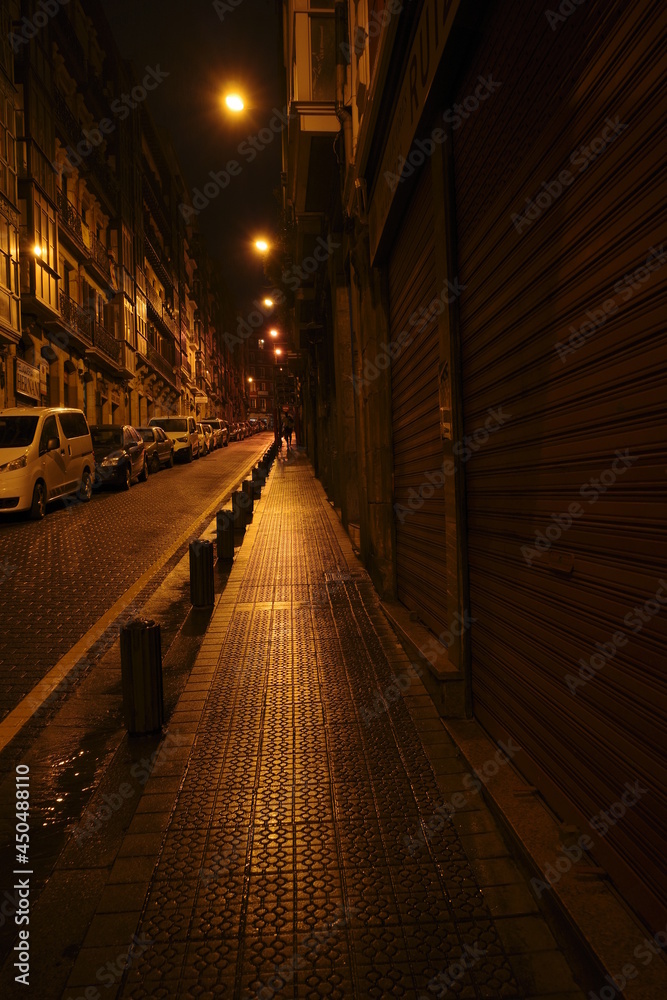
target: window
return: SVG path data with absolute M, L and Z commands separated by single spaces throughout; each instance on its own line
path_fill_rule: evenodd
M 3 97 L 0 92 L 0 190 L 9 200 L 13 205 L 17 204 L 16 154 L 15 143 L 15 119 L 13 102 L 7 97 Z
M 82 413 L 76 412 L 62 413 L 59 416 L 61 426 L 65 436 L 69 439 L 79 437 L 87 436 L 89 431 L 85 418 Z
M 59 434 L 56 422 L 55 416 L 50 416 L 45 419 L 40 439 L 39 452 L 40 455 L 47 453 L 48 440 L 55 439 L 60 440 Z
M 57 290 L 57 245 L 55 211 L 40 193 L 35 192 L 34 205 L 34 221 L 35 245 L 41 249 L 40 257 L 34 255 L 35 267 L 35 296 L 54 309 L 58 308 L 56 296 Z
M 0 215 L 0 321 L 16 332 L 20 332 L 19 281 L 18 240 L 16 228 Z

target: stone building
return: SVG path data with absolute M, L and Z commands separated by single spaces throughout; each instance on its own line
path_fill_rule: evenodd
M 159 67 L 145 67 L 137 80 L 120 57 L 100 5 L 73 0 L 49 17 L 38 3 L 4 3 L 0 52 L 0 219 L 0 252 L 6 261 L 0 271 L 0 406 L 47 404 L 81 406 L 90 421 L 144 423 L 152 416 L 171 413 L 227 416 L 244 414 L 242 351 L 231 352 L 223 340 L 223 325 L 233 312 L 228 293 L 193 226 L 186 227 L 178 208 L 188 191 L 173 150 L 151 119 L 145 99 L 166 77 Z

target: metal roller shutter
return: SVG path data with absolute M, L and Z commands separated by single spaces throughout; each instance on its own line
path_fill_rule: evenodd
M 395 342 L 401 332 L 408 331 L 412 341 L 393 359 L 391 369 L 394 478 L 394 501 L 401 512 L 395 518 L 396 534 L 397 586 L 399 599 L 435 632 L 446 629 L 446 573 L 444 492 L 431 487 L 425 475 L 441 468 L 443 458 L 439 427 L 438 387 L 439 339 L 437 316 L 422 325 L 409 317 L 432 304 L 436 290 L 431 172 L 429 164 L 424 170 L 397 238 L 389 264 L 390 339 Z
M 624 894 L 654 927 L 663 926 L 667 881 L 663 836 L 667 808 L 665 647 L 667 611 L 656 597 L 666 576 L 665 373 L 667 366 L 667 256 L 646 261 L 665 239 L 665 186 L 660 151 L 664 114 L 660 62 L 666 47 L 666 8 L 658 0 L 582 5 L 552 31 L 541 6 L 521 0 L 500 5 L 455 97 L 458 103 L 474 92 L 477 76 L 490 73 L 502 84 L 490 101 L 453 132 L 459 267 L 465 433 L 482 426 L 489 408 L 501 406 L 512 417 L 478 449 L 466 466 L 472 625 L 472 680 L 475 715 L 495 737 L 511 735 L 525 750 L 523 768 L 563 819 L 577 820 Z M 588 827 L 591 819 L 620 800 L 626 781 L 647 791 L 602 836 Z M 590 680 L 568 688 L 567 676 L 578 678 L 582 662 L 590 666 Z M 628 624 L 625 616 L 646 604 L 645 622 Z M 565 168 L 573 177 L 559 191 L 553 182 Z M 533 221 L 515 223 L 531 200 Z M 627 449 L 629 465 L 625 469 L 615 453 Z M 622 124 L 612 141 L 608 120 Z M 567 527 L 568 505 L 580 506 Z M 604 476 L 599 488 L 585 485 Z

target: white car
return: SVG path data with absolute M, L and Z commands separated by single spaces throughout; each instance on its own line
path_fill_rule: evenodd
M 169 439 L 174 442 L 174 458 L 184 458 L 188 462 L 200 455 L 200 446 L 196 423 L 193 417 L 179 416 L 164 416 L 162 417 L 153 417 L 148 421 L 148 426 L 161 427 Z
M 91 499 L 94 473 L 94 455 L 89 427 L 83 411 L 69 408 L 17 407 L 0 411 L 0 514 L 28 511 L 33 519 L 44 518 L 47 503 L 58 498 L 74 494 L 84 501 Z

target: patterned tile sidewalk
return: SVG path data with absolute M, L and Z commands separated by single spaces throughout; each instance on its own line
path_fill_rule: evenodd
M 368 998 L 452 996 L 478 998 L 584 998 L 479 795 L 467 791 L 451 821 L 442 822 L 437 809 L 460 788 L 467 771 L 414 670 L 390 630 L 373 589 L 306 459 L 294 452 L 289 462 L 279 458 L 213 617 L 192 676 L 170 724 L 170 732 L 117 859 L 64 996 L 73 999 L 98 982 L 100 968 L 136 935 L 128 966 L 104 995 L 131 998 Z

